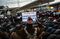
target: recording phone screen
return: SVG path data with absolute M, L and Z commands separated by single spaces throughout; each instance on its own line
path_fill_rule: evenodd
M 27 21 L 28 17 L 31 17 L 35 23 L 36 19 L 36 12 L 25 12 L 23 13 L 22 14 L 22 21 L 25 22 Z

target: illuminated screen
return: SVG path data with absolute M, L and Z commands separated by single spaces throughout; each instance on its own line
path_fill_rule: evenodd
M 28 17 L 30 17 L 34 20 L 32 21 L 36 21 L 36 12 L 25 12 L 23 13 L 22 14 L 22 21 L 25 22 L 27 21 Z

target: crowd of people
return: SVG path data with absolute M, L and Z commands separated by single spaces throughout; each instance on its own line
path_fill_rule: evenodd
M 45 12 L 42 13 L 40 12 L 41 13 L 37 12 L 38 14 L 36 15 L 40 15 L 37 17 L 40 19 L 38 19 L 40 23 L 42 23 L 43 26 L 44 24 L 44 31 L 48 33 L 48 35 L 47 33 L 45 37 L 42 38 L 47 39 L 58 39 L 60 34 L 59 35 L 60 27 L 60 20 L 59 22 L 60 18 L 60 13 L 49 11 Z
M 43 12 L 37 11 L 36 14 L 37 18 L 36 21 L 36 25 L 34 27 L 33 24 L 34 26 L 33 21 L 31 17 L 28 17 L 27 22 L 25 23 L 22 22 L 22 16 L 18 14 L 16 16 L 8 15 L 1 15 L 0 18 L 0 39 L 59 39 L 60 37 L 60 32 L 59 34 L 60 30 L 60 14 L 56 14 L 56 12 L 53 12 L 49 11 Z

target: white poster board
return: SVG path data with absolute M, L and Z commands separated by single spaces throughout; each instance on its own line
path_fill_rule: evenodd
M 27 21 L 28 17 L 30 17 L 34 20 L 32 21 L 36 21 L 36 12 L 25 12 L 23 13 L 22 14 L 22 21 L 25 22 Z

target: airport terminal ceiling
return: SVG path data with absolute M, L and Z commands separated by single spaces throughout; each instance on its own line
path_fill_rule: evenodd
M 0 6 L 8 6 L 10 8 L 18 7 L 22 7 L 35 1 L 42 1 L 46 2 L 43 0 L 0 0 Z M 45 0 L 47 1 L 49 0 Z
M 0 0 L 0 6 L 5 5 L 3 6 L 8 6 L 10 8 L 17 7 L 21 7 L 30 3 L 35 1 L 37 0 Z

